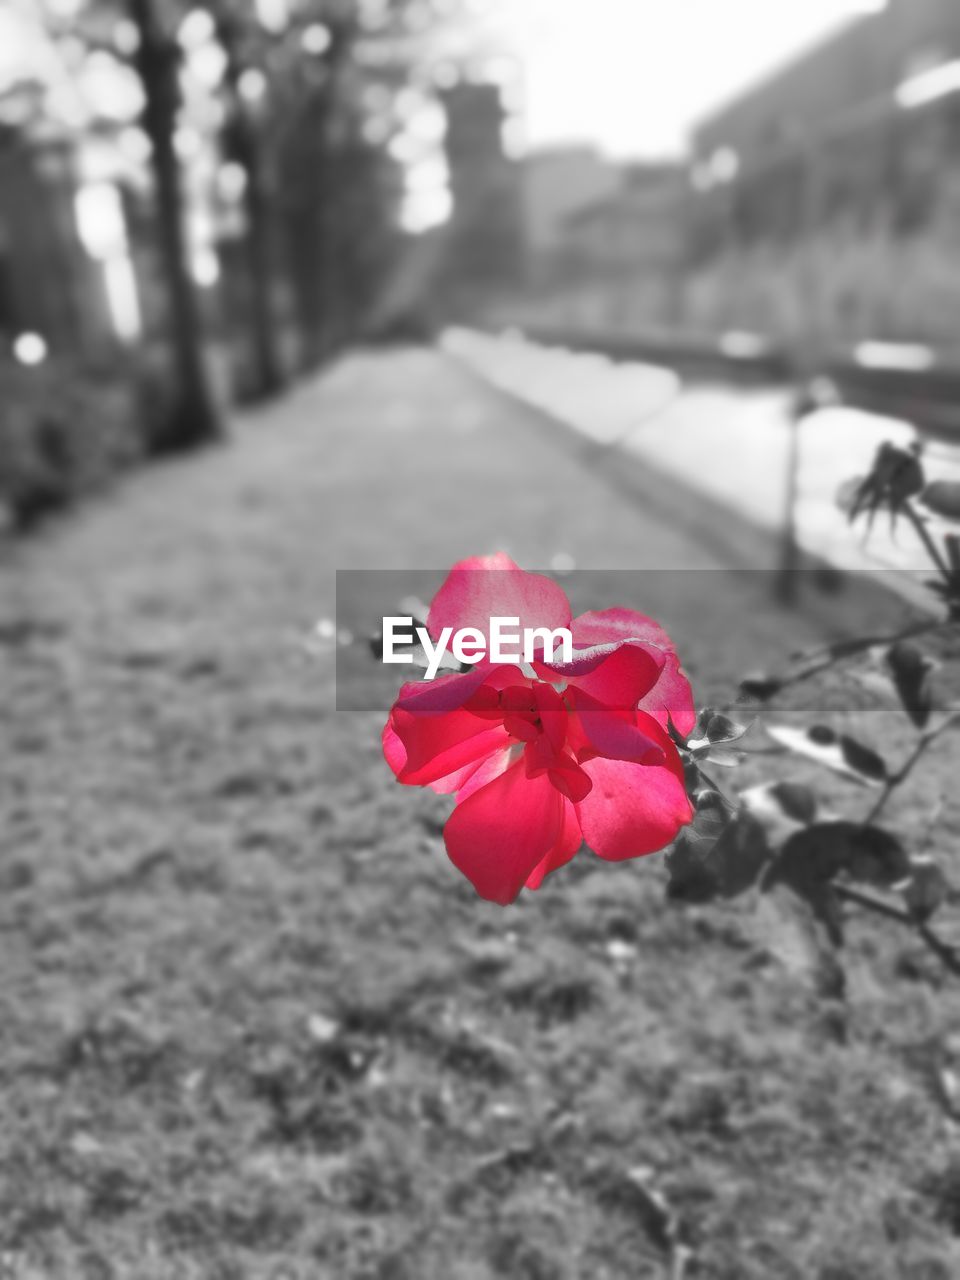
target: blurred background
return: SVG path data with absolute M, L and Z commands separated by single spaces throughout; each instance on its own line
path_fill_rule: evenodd
M 0 370 L 0 499 L 20 524 L 136 456 L 169 451 L 218 436 L 229 404 L 266 397 L 357 341 L 429 338 L 456 323 L 724 378 L 782 381 L 828 372 L 847 400 L 925 420 L 950 436 L 960 381 L 955 363 L 960 195 L 953 164 L 960 147 L 960 13 L 950 0 L 829 0 L 771 8 L 757 0 L 688 0 L 669 7 L 486 0 L 225 0 L 206 6 L 167 0 L 8 0 L 0 17 Z

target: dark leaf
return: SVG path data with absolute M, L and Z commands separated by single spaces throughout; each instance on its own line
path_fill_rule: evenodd
M 773 784 L 765 784 L 748 789 L 741 794 L 741 802 L 746 809 L 763 827 L 770 848 L 778 848 L 800 828 L 813 820 L 816 814 L 816 799 L 808 788 L 795 784 L 781 782 Z
M 925 479 L 922 466 L 915 452 L 903 450 L 887 442 L 880 446 L 875 456 L 871 472 L 860 484 L 853 497 L 849 512 L 849 518 L 853 523 L 861 513 L 866 513 L 871 522 L 878 509 L 888 509 L 894 516 L 910 498 L 916 496 L 924 489 Z
M 682 833 L 667 858 L 669 878 L 668 895 L 671 899 L 689 902 L 703 902 L 719 898 L 729 899 L 740 895 L 755 884 L 771 856 L 762 825 L 749 812 L 742 811 L 729 817 L 719 833 L 715 830 L 720 811 L 715 807 L 709 812 L 707 826 L 699 827 L 700 814 L 692 826 Z
M 671 900 L 697 904 L 713 901 L 719 895 L 716 879 L 696 851 L 695 843 L 684 832 L 668 853 L 666 859 L 668 875 L 667 895 Z
M 696 798 L 696 816 L 690 830 L 696 833 L 698 839 L 717 840 L 726 829 L 734 814 L 733 808 L 720 792 L 712 789 L 700 791 Z
M 869 747 L 846 735 L 840 735 L 838 742 L 844 761 L 856 772 L 873 781 L 884 781 L 889 774 L 884 759 Z
M 693 750 L 701 749 L 707 746 L 717 746 L 737 741 L 747 733 L 748 727 L 737 723 L 711 708 L 705 708 L 700 712 L 696 726 L 687 744 Z
M 819 885 L 830 882 L 842 873 L 852 880 L 887 888 L 910 875 L 909 859 L 898 840 L 883 829 L 847 821 L 814 824 L 796 833 L 786 842 L 767 880 L 785 883 L 807 899 Z
M 946 900 L 949 890 L 949 885 L 942 870 L 931 858 L 917 856 L 910 860 L 911 873 L 909 879 L 902 888 L 904 901 L 912 916 L 919 922 L 925 922 L 930 919 Z
M 739 689 L 741 698 L 763 702 L 767 701 L 776 696 L 784 686 L 784 680 L 780 678 L 758 675 L 745 678 L 740 683 Z
M 932 696 L 929 677 L 933 667 L 932 661 L 915 644 L 903 641 L 892 646 L 886 655 L 886 661 L 891 671 L 896 689 L 904 708 L 914 725 L 921 728 L 928 723 L 932 707 Z
M 772 789 L 772 795 L 788 816 L 803 824 L 810 824 L 815 820 L 817 812 L 817 798 L 808 786 L 786 782 L 777 782 Z
M 766 726 L 767 733 L 775 741 L 795 754 L 801 755 L 856 781 L 875 783 L 888 777 L 886 764 L 876 752 L 846 735 L 838 735 L 831 727 L 818 725 L 805 730 L 789 726 Z
M 691 797 L 695 797 L 702 784 L 702 776 L 698 764 L 691 758 L 688 757 L 683 760 L 685 788 Z

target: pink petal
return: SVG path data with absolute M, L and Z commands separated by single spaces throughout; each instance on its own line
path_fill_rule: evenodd
M 563 802 L 563 816 L 560 834 L 556 844 L 527 877 L 526 887 L 534 890 L 540 888 L 546 876 L 572 860 L 583 844 L 583 838 L 575 808 L 568 800 Z
M 392 712 L 382 732 L 382 745 L 385 758 L 392 771 L 398 778 L 406 763 L 406 752 L 402 742 L 397 735 L 393 723 L 393 716 Z
M 623 608 L 615 608 L 604 611 L 589 612 L 574 618 L 571 628 L 575 648 L 588 648 L 592 646 L 638 640 L 670 651 L 674 651 L 674 645 L 665 630 L 654 620 L 642 614 Z
M 571 616 L 569 603 L 562 589 L 553 581 L 543 576 L 522 571 L 506 554 L 499 553 L 493 556 L 469 558 L 455 565 L 433 600 L 427 622 L 429 632 L 434 639 L 448 625 L 455 631 L 471 626 L 488 638 L 490 619 L 495 616 L 519 618 L 519 628 L 548 627 L 552 630 L 569 626 Z
M 479 664 L 469 672 L 444 676 L 430 681 L 411 682 L 403 685 L 394 706 L 419 715 L 440 714 L 461 708 L 495 672 L 513 671 L 522 679 L 522 674 L 517 667 L 494 667 L 489 664 Z
M 671 653 L 666 656 L 665 665 L 655 686 L 640 702 L 639 706 L 665 728 L 672 722 L 684 739 L 692 732 L 696 724 L 697 716 L 690 684 L 681 669 L 677 654 Z
M 590 791 L 593 783 L 580 766 L 576 757 L 570 750 L 556 750 L 545 735 L 541 734 L 527 745 L 524 751 L 524 761 L 528 778 L 536 778 L 546 773 L 556 789 L 569 799 L 576 802 L 584 798 Z
M 463 767 L 441 778 L 436 779 L 426 784 L 432 790 L 438 794 L 458 794 L 467 787 L 478 771 L 482 769 L 491 757 L 486 757 L 479 760 L 472 761 Z
M 521 716 L 506 714 L 503 719 L 503 727 L 509 735 L 525 742 L 534 742 L 540 735 L 540 731 L 530 720 Z
M 669 752 L 675 752 L 675 748 L 654 719 L 645 713 L 628 714 L 609 710 L 578 695 L 576 706 L 582 728 L 592 752 L 607 758 L 635 762 L 649 767 L 663 765 Z
M 476 770 L 457 791 L 457 804 L 461 803 L 473 793 L 502 775 L 521 758 L 523 747 L 519 744 L 511 744 L 498 750 L 480 762 Z
M 414 715 L 397 704 L 392 713 L 392 725 L 406 755 L 404 764 L 397 776 L 405 785 L 424 785 L 444 778 L 509 743 L 510 739 L 502 726 L 479 718 L 466 711 L 454 711 L 444 715 Z
M 667 655 L 662 651 L 631 642 L 611 645 L 603 645 L 577 652 L 570 663 L 533 664 L 540 675 L 551 672 L 609 707 L 633 709 L 655 687 Z
M 582 802 L 592 789 L 592 780 L 589 775 L 581 766 L 571 759 L 564 758 L 559 762 L 547 768 L 547 776 L 554 787 L 569 800 L 575 803 Z
M 444 829 L 445 844 L 451 861 L 470 880 L 481 897 L 505 905 L 513 901 L 534 869 L 559 841 L 564 814 L 562 800 L 545 775 L 535 779 L 527 778 L 523 763 L 519 761 L 500 776 L 459 802 Z
M 665 728 L 670 718 L 681 735 L 688 736 L 697 722 L 690 683 L 682 672 L 673 642 L 658 622 L 646 616 L 627 609 L 615 608 L 604 611 L 586 613 L 574 619 L 571 628 L 575 647 L 579 648 L 635 640 L 664 652 L 666 657 L 660 678 L 649 694 L 639 704 Z
M 565 742 L 568 722 L 568 712 L 561 697 L 551 685 L 539 682 L 532 686 L 538 712 L 545 736 L 552 750 L 558 753 L 563 747 Z
M 593 780 L 593 790 L 577 807 L 584 840 L 599 856 L 611 860 L 623 860 L 659 851 L 674 841 L 681 828 L 692 820 L 693 815 L 683 782 L 679 757 L 674 750 L 675 759 L 660 767 L 648 767 L 632 762 L 597 758 L 584 762 L 583 767 Z
M 430 789 L 439 794 L 456 794 L 458 802 L 497 777 L 515 762 L 522 750 L 519 745 L 500 746 L 489 755 L 479 760 L 474 761 L 451 774 L 426 784 Z

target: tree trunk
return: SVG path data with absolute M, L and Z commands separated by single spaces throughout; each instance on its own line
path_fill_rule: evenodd
M 236 21 L 221 6 L 215 9 L 218 39 L 227 57 L 226 79 L 232 96 L 233 112 L 224 135 L 229 158 L 240 164 L 246 175 L 244 206 L 247 224 L 245 242 L 247 265 L 250 334 L 255 370 L 253 394 L 265 397 L 277 391 L 284 381 L 276 337 L 273 302 L 273 240 L 268 181 L 261 140 L 256 122 L 248 115 L 240 88 L 243 66 L 237 52 L 238 41 Z
M 259 396 L 267 396 L 279 390 L 284 381 L 277 347 L 272 292 L 273 269 L 272 238 L 268 197 L 259 142 L 253 125 L 240 114 L 243 109 L 238 100 L 238 115 L 230 135 L 232 158 L 241 164 L 246 174 L 244 201 L 247 225 L 245 242 L 249 285 L 250 333 L 256 371 L 254 393 Z
M 180 170 L 174 146 L 174 136 L 179 99 L 177 72 L 179 56 L 174 40 L 166 35 L 159 23 L 154 0 L 129 0 L 129 10 L 140 37 L 136 63 L 144 91 L 143 125 L 151 144 L 163 272 L 169 295 L 169 319 L 177 384 L 176 400 L 161 438 L 152 443 L 157 452 L 177 451 L 210 442 L 224 434 L 204 363 L 204 343 L 199 307 L 190 274 L 183 220 L 183 200 Z
M 247 241 L 251 283 L 251 318 L 253 342 L 258 376 L 258 392 L 265 396 L 276 392 L 284 383 L 277 346 L 272 294 L 272 238 L 258 145 L 254 144 L 249 151 L 250 161 L 247 169 L 246 208 L 248 223 Z
M 301 113 L 289 135 L 279 161 L 286 208 L 287 265 L 297 312 L 303 368 L 310 369 L 320 364 L 330 353 L 332 324 L 331 261 L 330 155 L 326 140 L 327 122 L 330 106 L 326 89 L 317 93 Z

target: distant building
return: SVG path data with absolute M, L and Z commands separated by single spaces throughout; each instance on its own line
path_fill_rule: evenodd
M 564 222 L 562 245 L 562 259 L 566 276 L 596 290 L 600 285 L 610 302 L 609 321 L 614 327 L 629 323 L 649 328 L 676 325 L 686 248 L 684 207 L 687 187 L 683 167 L 672 164 L 635 164 L 622 171 L 620 188 L 614 193 L 573 213 Z
M 692 139 L 690 240 L 693 271 L 687 302 L 694 322 L 770 330 L 815 345 L 853 341 L 862 336 L 952 338 L 960 290 L 956 231 L 960 189 L 955 175 L 960 154 L 960 5 L 954 0 L 891 0 L 884 11 L 855 20 L 702 122 Z
M 522 161 L 523 208 L 527 246 L 534 261 L 547 259 L 562 243 L 567 233 L 568 222 L 571 216 L 617 194 L 622 183 L 622 174 L 618 166 L 590 146 L 556 147 L 533 153 Z
M 623 170 L 616 191 L 566 216 L 562 225 L 560 244 L 566 259 L 587 272 L 605 274 L 622 272 L 673 271 L 681 265 L 685 250 L 683 207 L 685 192 L 685 173 L 681 166 L 672 164 L 637 164 Z
M 442 99 L 447 118 L 445 146 L 453 208 L 447 233 L 445 276 L 447 290 L 456 303 L 468 305 L 507 287 L 515 286 L 524 269 L 524 239 L 519 166 L 505 152 L 503 137 L 507 117 L 498 85 L 464 82 L 444 92 Z
M 801 142 L 817 129 L 829 129 L 844 117 L 872 105 L 882 117 L 884 105 L 893 110 L 895 89 L 917 74 L 960 57 L 960 7 L 955 0 L 891 0 L 886 9 L 853 21 L 706 119 L 694 133 L 694 152 L 701 163 L 730 152 L 746 164 L 774 157 L 782 147 Z

